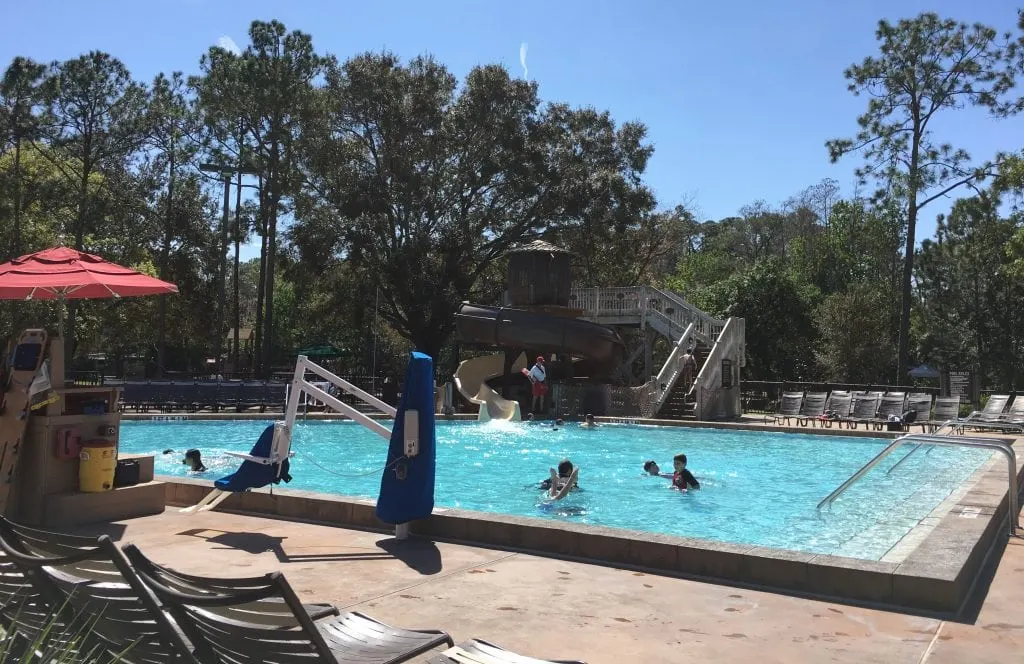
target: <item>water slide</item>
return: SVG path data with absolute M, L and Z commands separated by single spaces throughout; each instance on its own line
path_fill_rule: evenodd
M 480 406 L 478 420 L 483 421 L 494 419 L 517 421 L 521 420 L 520 404 L 516 401 L 505 399 L 488 385 L 486 381 L 504 375 L 504 354 L 500 353 L 466 360 L 460 363 L 454 375 L 455 388 L 469 401 Z M 513 365 L 511 371 L 516 374 L 526 367 L 526 354 L 522 352 Z
M 575 318 L 539 313 L 513 308 L 476 305 L 463 303 L 457 311 L 455 320 L 458 336 L 464 343 L 481 346 L 508 349 L 522 349 L 542 354 L 557 353 L 590 360 L 594 365 L 610 369 L 619 365 L 623 360 L 624 344 L 616 332 L 608 327 Z M 519 419 L 519 403 L 505 400 L 486 384 L 486 380 L 504 375 L 504 354 L 471 359 L 461 363 L 455 375 L 456 386 L 467 399 L 482 406 L 480 419 Z M 527 359 L 524 353 L 518 358 L 510 373 L 517 373 L 526 366 Z

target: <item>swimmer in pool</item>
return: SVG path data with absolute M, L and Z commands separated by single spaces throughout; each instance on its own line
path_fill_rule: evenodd
M 195 472 L 205 472 L 207 469 L 202 461 L 200 450 L 194 448 L 189 450 L 185 453 L 185 457 L 182 462 L 182 463 L 190 466 L 190 471 Z
M 565 481 L 569 479 L 572 474 L 575 467 L 571 461 L 567 459 L 563 459 L 558 465 L 557 469 L 560 487 Z M 550 478 L 544 480 L 539 484 L 539 488 L 546 491 L 550 490 L 552 482 Z M 572 487 L 572 491 L 580 490 L 579 485 Z
M 582 428 L 588 428 L 593 429 L 598 427 L 597 423 L 596 423 L 592 414 L 587 414 L 585 417 L 585 421 L 579 426 Z
M 662 473 L 657 463 L 653 460 L 649 460 L 644 463 L 643 469 L 648 475 L 671 479 L 674 476 L 670 473 Z
M 691 472 L 686 469 L 687 459 L 686 454 L 679 454 L 674 457 L 673 462 L 675 472 L 672 477 L 672 485 L 679 490 L 700 489 L 700 484 Z

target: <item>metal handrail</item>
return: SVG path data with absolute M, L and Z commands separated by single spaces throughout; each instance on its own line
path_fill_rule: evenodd
M 885 472 L 887 476 L 890 474 L 905 461 L 918 451 L 924 444 L 922 443 L 917 445 L 908 453 Z M 932 431 L 929 435 L 939 435 L 939 432 L 948 427 L 955 431 L 956 428 L 957 420 L 947 420 Z M 929 447 L 925 454 L 930 454 L 930 453 L 933 448 Z
M 976 437 L 968 438 L 956 436 L 942 436 L 923 434 L 910 434 L 896 439 L 881 452 L 863 466 L 817 505 L 818 510 L 825 506 L 829 506 L 844 492 L 902 444 L 911 442 L 952 447 L 971 447 L 988 449 L 1001 452 L 1007 458 L 1009 474 L 1008 507 L 1009 529 L 1011 536 L 1016 534 L 1018 502 L 1016 455 L 1011 445 L 1001 439 Z

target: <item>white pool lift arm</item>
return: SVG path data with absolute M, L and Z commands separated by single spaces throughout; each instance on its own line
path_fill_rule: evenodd
M 289 389 L 284 421 L 275 422 L 271 448 L 268 456 L 257 456 L 246 453 L 226 452 L 227 455 L 263 465 L 278 465 L 276 477 L 280 478 L 283 468 L 283 462 L 292 456 L 290 444 L 301 396 L 307 394 L 372 431 L 390 442 L 391 430 L 352 406 L 343 402 L 306 379 L 307 372 L 312 373 L 343 391 L 356 397 L 394 419 L 397 412 L 395 408 L 309 360 L 306 356 L 300 355 L 297 359 L 294 373 Z M 196 505 L 180 510 L 187 513 L 212 510 L 232 494 L 215 488 Z

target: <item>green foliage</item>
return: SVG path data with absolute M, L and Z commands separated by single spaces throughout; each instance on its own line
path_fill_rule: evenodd
M 940 221 L 936 240 L 923 242 L 916 278 L 920 300 L 916 321 L 921 354 L 945 366 L 978 371 L 986 385 L 1015 385 L 1024 367 L 1021 324 L 1024 319 L 1024 278 L 1015 273 L 1013 259 L 1005 249 L 1018 230 L 1015 220 L 1000 217 L 996 200 L 985 195 L 958 201 L 948 218 Z
M 833 162 L 852 152 L 861 152 L 866 163 L 856 171 L 862 183 L 877 181 L 876 201 L 891 200 L 902 201 L 906 221 L 904 270 L 902 278 L 898 362 L 900 376 L 908 369 L 909 330 L 912 295 L 913 258 L 916 245 L 916 222 L 919 211 L 931 202 L 964 185 L 977 183 L 994 172 L 991 162 L 973 166 L 967 151 L 936 139 L 932 131 L 932 120 L 942 112 L 970 105 L 997 109 L 1004 94 L 1014 86 L 1015 69 L 1008 64 L 996 30 L 980 24 L 969 25 L 926 12 L 912 19 L 902 19 L 894 24 L 882 19 L 875 36 L 879 44 L 879 57 L 869 57 L 845 70 L 851 93 L 868 96 L 867 110 L 858 118 L 859 131 L 853 139 L 831 139 L 826 145 Z

